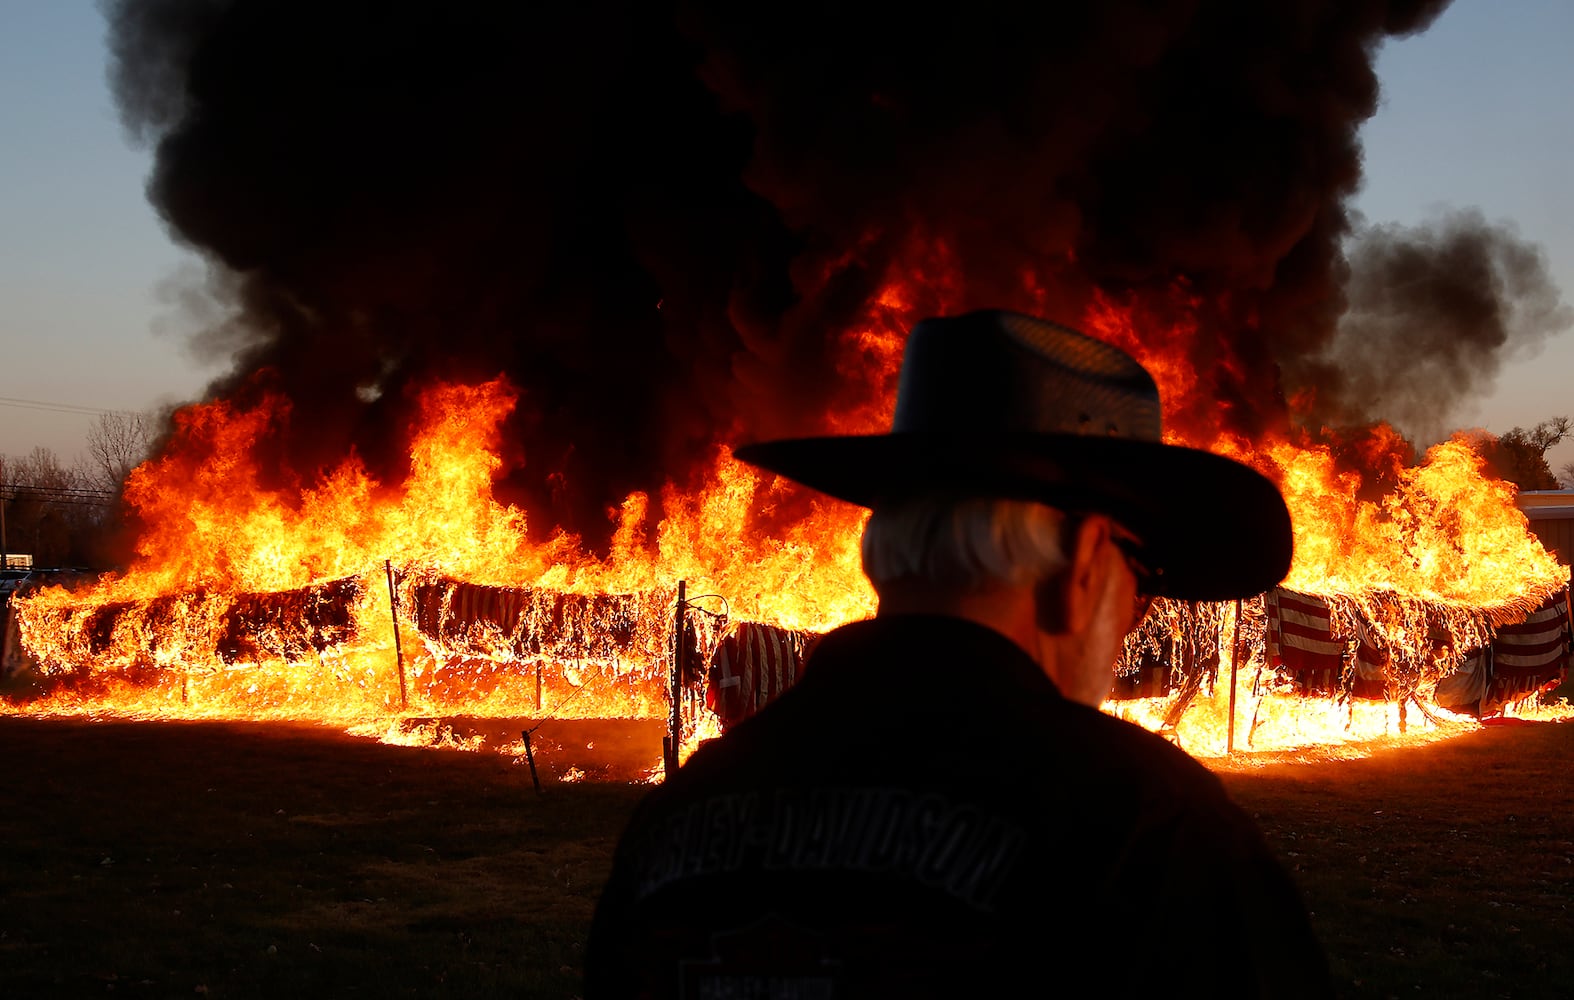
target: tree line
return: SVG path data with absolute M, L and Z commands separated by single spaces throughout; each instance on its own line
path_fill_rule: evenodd
M 130 546 L 121 494 L 130 472 L 150 454 L 161 427 L 153 413 L 103 412 L 88 429 L 86 454 L 67 465 L 52 449 L 37 446 L 24 456 L 0 456 L 0 548 L 8 555 L 27 554 L 36 567 L 75 567 L 99 570 L 114 568 L 124 561 Z
M 1567 415 L 1547 419 L 1528 429 L 1517 426 L 1497 438 L 1486 437 L 1477 443 L 1477 450 L 1485 459 L 1490 472 L 1524 490 L 1554 490 L 1562 488 L 1574 488 L 1574 462 L 1565 462 L 1555 475 L 1546 458 L 1547 452 L 1574 433 L 1574 423 Z

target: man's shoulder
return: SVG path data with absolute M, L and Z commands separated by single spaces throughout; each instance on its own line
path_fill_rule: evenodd
M 1238 819 L 1238 809 L 1213 771 L 1168 739 L 1141 726 L 1090 707 L 1069 703 L 1056 716 L 1055 732 L 1027 733 L 1020 737 L 1024 761 L 1038 761 L 1038 769 L 1047 770 L 1060 761 L 1074 760 L 1073 769 L 1064 781 L 1046 783 L 1042 791 L 1049 796 L 1078 795 L 1102 803 L 1128 802 L 1135 811 L 1155 818 L 1170 814 L 1214 814 L 1233 822 Z

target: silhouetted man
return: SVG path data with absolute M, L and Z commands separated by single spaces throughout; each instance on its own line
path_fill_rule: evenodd
M 1218 601 L 1262 593 L 1284 577 L 1291 558 L 1290 518 L 1275 485 L 1248 467 L 1206 452 L 1162 444 L 1158 392 L 1149 374 L 1124 352 L 1061 326 L 1018 314 L 987 311 L 920 322 L 908 339 L 891 434 L 766 442 L 738 450 L 739 458 L 872 510 L 863 539 L 864 567 L 880 599 L 876 618 L 838 628 L 820 642 L 800 683 L 701 751 L 640 806 L 622 840 L 596 915 L 586 962 L 587 997 L 1264 996 L 1330 996 L 1326 966 L 1293 883 L 1213 774 L 1160 737 L 1101 712 L 1123 639 L 1157 596 Z

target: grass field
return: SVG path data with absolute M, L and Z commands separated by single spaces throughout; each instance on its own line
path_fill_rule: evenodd
M 0 996 L 315 997 L 574 997 L 589 918 L 618 830 L 645 787 L 636 780 L 659 755 L 660 728 L 649 724 L 554 723 L 537 734 L 540 793 L 521 759 L 494 753 L 398 747 L 306 725 L 3 719 L 0 725 L 5 792 L 0 799 Z M 1355 760 L 1272 759 L 1219 767 L 1232 792 L 1258 819 L 1302 887 L 1343 995 L 1351 997 L 1566 997 L 1574 995 L 1574 784 L 1569 777 L 1574 724 L 1528 723 L 1493 727 L 1429 746 L 1382 750 Z M 1219 962 L 1231 961 L 1230 942 L 1220 941 Z

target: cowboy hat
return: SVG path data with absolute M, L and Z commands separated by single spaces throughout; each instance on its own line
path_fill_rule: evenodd
M 892 428 L 889 434 L 788 439 L 738 447 L 736 458 L 865 508 L 928 493 L 1036 500 L 1071 513 L 1106 513 L 1141 539 L 1141 560 L 1155 575 L 1158 595 L 1187 600 L 1224 600 L 1264 593 L 1285 577 L 1292 555 L 1291 521 L 1284 500 L 1273 482 L 1244 464 L 1201 450 L 1162 443 L 1159 392 L 1150 374 L 1123 350 L 1057 324 L 1011 312 L 987 310 L 920 321 L 912 330 L 905 349 Z

